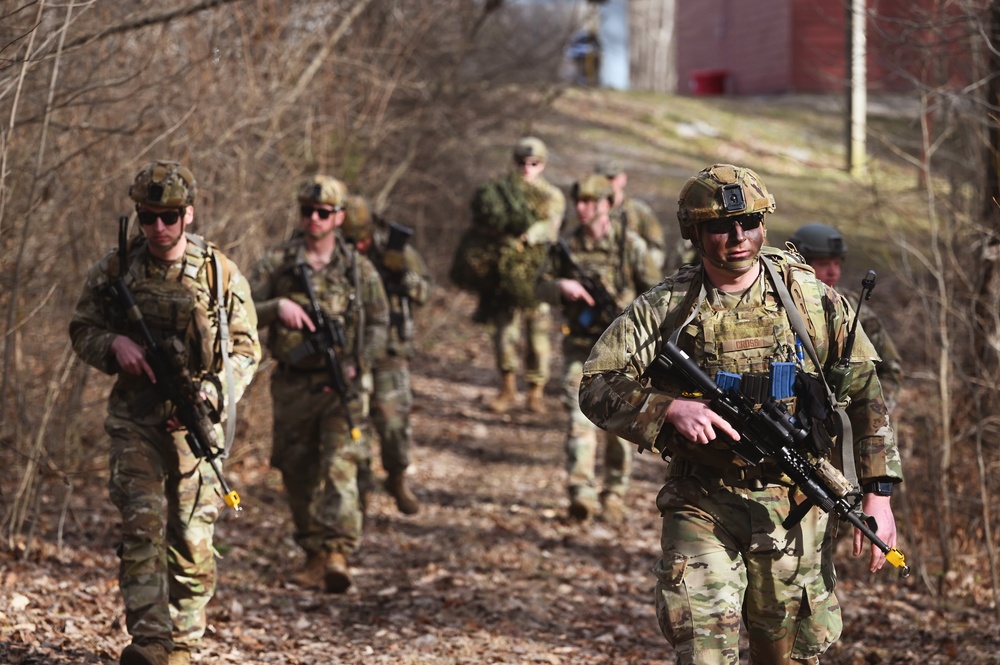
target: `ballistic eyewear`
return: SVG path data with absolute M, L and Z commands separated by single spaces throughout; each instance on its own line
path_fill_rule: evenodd
M 737 216 L 720 218 L 709 220 L 705 222 L 705 226 L 708 232 L 712 234 L 727 234 L 731 232 L 734 224 L 739 224 L 743 231 L 747 231 L 758 228 L 762 223 L 764 214 L 761 212 L 756 212 Z
M 333 213 L 337 212 L 340 208 L 336 207 L 332 209 L 321 208 L 310 205 L 304 205 L 306 204 L 300 206 L 300 210 L 302 217 L 311 218 L 315 212 L 321 220 L 327 220 Z
M 146 226 L 154 225 L 159 218 L 165 226 L 172 226 L 176 224 L 184 213 L 184 210 L 173 210 L 156 212 L 149 210 L 143 210 L 137 209 L 137 216 L 141 225 Z

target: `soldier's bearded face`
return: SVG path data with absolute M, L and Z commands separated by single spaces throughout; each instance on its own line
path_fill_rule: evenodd
M 193 207 L 189 206 L 182 209 L 166 208 L 143 206 L 138 214 L 142 230 L 145 235 L 149 247 L 154 256 L 161 256 L 179 244 L 187 227 L 193 219 Z
M 302 228 L 306 235 L 314 240 L 318 240 L 326 237 L 333 233 L 335 229 L 343 223 L 344 215 L 344 210 L 334 210 L 333 206 L 321 204 L 303 205 L 300 211 Z

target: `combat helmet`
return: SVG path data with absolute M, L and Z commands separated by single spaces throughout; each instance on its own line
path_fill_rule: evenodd
M 520 161 L 530 157 L 538 158 L 543 163 L 547 162 L 548 154 L 546 145 L 541 139 L 532 136 L 528 136 L 520 139 L 515 145 L 513 152 L 514 161 Z
M 347 189 L 343 182 L 327 175 L 316 175 L 305 182 L 300 188 L 298 194 L 298 203 L 303 204 L 317 204 L 330 205 L 336 210 L 343 209 L 347 201 L 348 194 Z
M 759 176 L 752 169 L 726 164 L 716 164 L 704 169 L 688 180 L 681 190 L 678 203 L 678 218 L 682 239 L 697 240 L 695 229 L 699 223 L 712 219 L 738 216 L 754 212 L 771 213 L 775 210 L 774 197 L 768 192 Z
M 373 220 L 369 205 L 365 198 L 359 195 L 352 195 L 347 197 L 345 221 L 340 229 L 347 240 L 355 243 L 364 241 L 372 237 L 373 230 L 372 226 Z
M 822 223 L 814 222 L 802 226 L 789 238 L 788 242 L 794 245 L 797 251 L 808 261 L 816 259 L 841 258 L 847 254 L 847 245 L 843 236 L 837 229 Z
M 161 208 L 176 208 L 181 209 L 193 204 L 196 193 L 196 184 L 194 176 L 188 168 L 177 162 L 160 160 L 148 163 L 137 172 L 129 189 L 129 197 L 138 204 Z
M 614 195 L 614 191 L 607 177 L 595 173 L 584 177 L 572 185 L 571 192 L 571 196 L 574 201 L 585 199 L 599 200 L 605 198 L 612 201 Z

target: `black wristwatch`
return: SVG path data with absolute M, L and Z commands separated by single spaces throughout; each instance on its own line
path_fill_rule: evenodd
M 883 478 L 867 482 L 862 485 L 863 492 L 867 494 L 874 494 L 880 496 L 892 496 L 894 483 L 890 480 Z

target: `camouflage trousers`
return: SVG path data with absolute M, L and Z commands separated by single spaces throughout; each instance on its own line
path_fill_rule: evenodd
M 519 349 L 523 325 L 526 331 L 525 350 L 525 380 L 530 384 L 543 385 L 548 381 L 550 374 L 551 350 L 550 333 L 552 326 L 552 317 L 549 304 L 541 303 L 532 308 L 502 309 L 494 315 L 494 346 L 497 366 L 500 371 L 517 373 L 520 364 L 519 360 L 520 354 Z
M 326 372 L 294 373 L 278 370 L 272 376 L 271 386 L 274 426 L 271 465 L 281 471 L 294 523 L 294 539 L 307 553 L 338 552 L 350 555 L 357 546 L 361 536 L 362 518 L 358 485 L 358 470 L 367 458 L 364 440 L 353 441 L 340 397 L 321 390 L 328 380 Z M 350 405 L 352 418 L 356 426 L 362 425 L 363 411 L 361 400 L 353 400 Z
M 373 372 L 373 390 L 371 404 L 371 421 L 380 441 L 380 454 L 383 467 L 389 475 L 403 473 L 410 465 L 409 452 L 412 435 L 412 430 L 409 417 L 412 406 L 412 395 L 410 383 L 409 360 L 405 357 L 390 355 L 377 363 Z
M 212 544 L 215 523 L 222 505 L 220 485 L 208 462 L 194 457 L 181 433 L 172 434 L 149 428 L 124 429 L 119 427 L 107 427 L 111 437 L 109 491 L 111 500 L 121 513 L 122 541 L 119 550 L 119 583 L 126 610 L 126 628 L 135 640 L 160 642 L 178 648 L 193 649 L 200 641 L 206 629 L 206 606 L 214 594 L 216 582 L 216 552 Z
M 590 421 L 580 408 L 579 391 L 582 378 L 583 365 L 589 354 L 589 347 L 564 343 L 563 349 L 565 370 L 563 384 L 563 403 L 569 415 L 566 443 L 568 481 L 570 496 L 593 499 L 598 499 L 595 476 L 598 436 L 605 441 L 603 465 L 603 491 L 624 496 L 628 486 L 633 462 L 633 444 L 600 429 Z
M 656 614 L 663 634 L 676 651 L 679 665 L 738 665 L 741 620 L 749 633 L 751 662 L 773 665 L 788 663 L 818 663 L 820 657 L 842 632 L 842 616 L 834 590 L 836 578 L 831 554 L 838 522 L 814 507 L 799 524 L 787 531 L 781 525 L 790 512 L 791 502 L 803 499 L 796 488 L 771 485 L 758 490 L 727 486 L 690 475 L 674 477 L 673 468 L 656 501 L 662 516 L 661 546 L 663 557 L 654 566 Z

